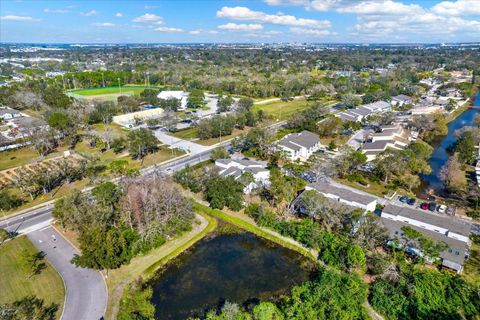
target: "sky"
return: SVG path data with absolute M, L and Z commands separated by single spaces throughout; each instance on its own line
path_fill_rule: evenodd
M 248 42 L 263 43 L 287 42 L 328 43 L 428 43 L 451 42 L 480 42 L 480 0 L 453 0 L 449 1 L 423 0 L 407 0 L 403 1 L 389 0 L 248 0 L 226 1 L 217 0 L 123 1 L 40 1 L 0 0 L 0 42 L 55 43 L 203 43 L 207 42 L 226 43 L 244 43 Z

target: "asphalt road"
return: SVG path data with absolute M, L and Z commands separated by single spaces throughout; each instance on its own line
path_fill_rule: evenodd
M 65 320 L 97 320 L 102 318 L 104 314 L 107 302 L 107 291 L 105 283 L 102 276 L 98 271 L 77 267 L 69 262 L 77 252 L 75 248 L 68 242 L 52 227 L 48 227 L 28 233 L 28 237 L 37 248 L 45 253 L 48 260 L 63 278 L 66 289 L 66 296 L 62 319 Z

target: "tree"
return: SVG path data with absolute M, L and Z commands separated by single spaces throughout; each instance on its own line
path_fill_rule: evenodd
M 187 103 L 188 107 L 193 108 L 198 108 L 203 107 L 206 103 L 203 91 L 198 89 L 192 89 L 187 100 Z
M 45 305 L 43 300 L 35 297 L 36 296 L 28 296 L 9 304 L 0 305 L 0 314 L 3 320 L 27 320 L 31 319 L 40 320 L 53 320 L 57 318 L 57 313 L 59 309 L 59 305 L 53 303 L 48 306 Z
M 156 151 L 159 140 L 155 136 L 152 131 L 145 128 L 141 128 L 136 130 L 131 131 L 128 135 L 129 149 L 130 154 L 133 159 L 142 159 L 148 154 Z
M 29 272 L 27 279 L 29 279 L 34 276 L 40 274 L 47 266 L 44 260 L 46 254 L 42 251 L 38 252 L 29 250 L 24 248 L 20 253 L 20 262 L 26 272 Z
M 217 102 L 218 111 L 220 112 L 224 112 L 229 111 L 234 102 L 233 98 L 230 96 L 223 96 L 225 97 L 220 97 Z
M 116 319 L 123 320 L 139 319 L 146 320 L 154 320 L 155 307 L 150 301 L 152 297 L 153 291 L 151 287 L 145 287 L 141 278 L 139 278 L 131 284 L 127 286 L 125 291 L 120 302 L 120 308 Z
M 211 158 L 214 162 L 215 161 L 218 159 L 226 159 L 230 158 L 230 156 L 227 150 L 223 147 L 218 147 L 211 151 Z
M 461 163 L 465 163 L 472 164 L 475 162 L 478 152 L 475 145 L 475 142 L 472 131 L 464 131 L 457 139 L 455 146 L 455 150 L 458 154 L 458 159 Z
M 226 206 L 232 210 L 237 211 L 242 208 L 243 196 L 243 185 L 232 177 L 230 176 L 226 177 L 218 176 L 213 178 L 208 181 L 205 188 L 204 195 L 205 200 L 209 202 L 211 208 L 218 209 L 222 209 Z
M 4 190 L 0 190 L 0 211 L 6 211 L 10 210 L 19 206 L 23 203 L 23 200 L 15 195 L 8 191 L 8 189 L 2 189 Z
M 253 99 L 249 98 L 240 98 L 237 103 L 238 106 L 241 111 L 249 111 L 253 105 L 254 103 Z
M 73 123 L 71 119 L 65 114 L 61 112 L 54 112 L 48 117 L 47 121 L 49 125 L 49 126 L 59 131 L 62 135 L 63 136 L 65 135 L 67 131 L 71 130 Z
M 340 118 L 332 116 L 334 117 L 329 117 L 319 123 L 317 127 L 318 128 L 318 132 L 321 137 L 333 137 L 339 134 L 342 129 L 343 125 L 343 121 Z
M 446 164 L 442 168 L 440 172 L 440 176 L 443 182 L 446 189 L 451 192 L 455 194 L 461 194 L 466 191 L 467 186 L 468 182 L 467 183 L 466 173 L 462 170 L 461 165 L 458 154 L 456 152 L 454 155 L 450 156 Z

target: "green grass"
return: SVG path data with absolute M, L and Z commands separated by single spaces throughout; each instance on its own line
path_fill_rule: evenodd
M 463 276 L 466 280 L 477 286 L 480 285 L 480 245 L 472 241 L 472 245 L 470 249 L 470 254 L 469 258 L 466 262 L 464 267 Z
M 172 135 L 178 138 L 188 140 L 198 138 L 198 129 L 195 127 L 191 127 L 189 128 L 172 133 Z
M 23 269 L 20 259 L 20 252 L 25 249 L 33 253 L 38 251 L 25 235 L 7 242 L 0 246 L 0 305 L 13 302 L 21 299 L 29 295 L 33 295 L 44 300 L 46 305 L 53 303 L 58 304 L 57 318 L 59 318 L 63 306 L 65 293 L 63 281 L 60 276 L 52 266 L 47 261 L 47 268 L 43 270 L 40 274 L 28 279 L 29 273 Z
M 35 162 L 37 160 L 44 160 L 59 156 L 68 148 L 64 147 L 59 147 L 56 151 L 51 153 L 45 157 L 40 157 L 37 151 L 30 147 L 25 147 L 17 149 L 1 152 L 0 157 L 0 171 L 17 167 Z
M 310 106 L 305 99 L 294 99 L 296 100 L 286 102 L 282 101 L 277 101 L 266 104 L 261 105 L 254 105 L 251 109 L 255 111 L 259 110 L 263 110 L 266 114 L 270 116 L 275 120 L 279 121 L 288 119 L 294 114 L 309 108 Z
M 117 85 L 112 87 L 92 88 L 78 89 L 69 91 L 69 93 L 77 94 L 83 96 L 91 96 L 109 94 L 120 94 L 120 89 Z M 121 86 L 122 93 L 128 92 L 132 92 L 137 96 L 147 88 L 156 89 L 160 89 L 160 87 L 137 86 Z
M 238 227 L 255 234 L 261 237 L 276 243 L 282 246 L 298 252 L 306 257 L 310 258 L 314 261 L 317 261 L 315 255 L 308 249 L 298 244 L 293 241 L 287 241 L 288 238 L 280 236 L 274 232 L 268 232 L 261 228 L 245 220 L 235 216 L 226 213 L 220 210 L 210 208 L 197 202 L 194 202 L 194 207 L 197 212 L 202 212 L 206 214 L 210 215 L 216 218 L 221 219 Z

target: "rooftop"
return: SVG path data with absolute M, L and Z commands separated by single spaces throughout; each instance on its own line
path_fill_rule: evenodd
M 291 149 L 296 149 L 291 145 L 295 145 L 307 148 L 309 148 L 313 147 L 320 142 L 319 136 L 315 134 L 305 130 L 299 133 L 293 133 L 286 136 L 277 143 Z
M 342 199 L 349 201 L 355 202 L 366 205 L 376 201 L 375 197 L 355 192 L 349 189 L 337 187 L 325 182 L 318 181 L 307 186 L 318 191 L 322 193 L 331 194 L 335 195 Z

